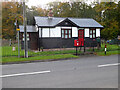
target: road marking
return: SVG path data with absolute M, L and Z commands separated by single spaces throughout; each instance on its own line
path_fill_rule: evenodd
M 102 67 L 113 66 L 119 65 L 120 63 L 113 63 L 115 64 L 110 64 L 98 65 L 98 67 Z
M 50 70 L 48 71 L 44 71 L 36 72 L 24 73 L 17 74 L 5 75 L 0 76 L 0 78 L 8 77 L 17 76 L 27 75 L 40 74 L 52 72 Z

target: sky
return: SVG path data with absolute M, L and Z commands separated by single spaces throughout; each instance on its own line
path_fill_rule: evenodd
M 99 1 L 99 2 L 111 2 L 112 1 L 112 2 L 120 1 L 120 0 L 25 0 L 25 1 L 28 1 L 26 3 L 30 8 L 31 6 L 38 6 L 42 8 L 46 8 L 46 4 L 50 2 L 54 2 L 55 1 L 55 2 L 66 2 L 66 1 L 69 2 L 72 1 L 72 2 L 81 2 L 81 1 L 87 3 L 87 4 L 90 4 L 91 2 L 96 1 L 98 2 Z M 20 2 L 24 0 L 2 0 L 2 1 L 17 1 L 17 2 Z M 0 0 L 1 1 L 1 0 Z
M 38 5 L 42 7 L 46 6 L 44 5 L 50 2 L 55 1 L 53 0 L 28 0 L 28 2 L 26 3 L 29 7 L 34 6 L 38 6 Z
M 61 1 L 61 2 L 65 1 L 63 2 L 68 1 L 66 2 L 70 1 L 79 2 L 83 1 L 87 3 L 88 4 L 89 4 L 94 1 L 108 2 L 109 2 L 113 1 L 111 2 L 116 1 L 120 1 L 120 0 L 25 0 L 29 2 L 26 3 L 29 7 L 34 6 L 38 6 L 44 8 L 46 8 L 46 4 L 50 2 L 54 2 L 53 1 L 57 2 Z M 18 2 L 23 0 L 7 0 L 8 1 L 18 1 Z M 2 0 L 4 1 L 6 1 L 6 0 Z M 1 0 L 0 0 L 0 1 L 1 1 Z
M 29 7 L 34 6 L 39 6 L 43 8 L 45 8 L 45 5 L 50 2 L 57 1 L 55 2 L 62 1 L 70 1 L 68 0 L 28 0 L 28 2 L 26 3 Z M 94 0 L 85 0 L 89 3 Z M 78 1 L 79 1 L 80 0 L 78 0 Z

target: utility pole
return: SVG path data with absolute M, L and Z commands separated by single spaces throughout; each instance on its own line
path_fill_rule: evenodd
M 26 23 L 26 13 L 25 0 L 23 2 L 23 18 L 24 30 L 24 48 L 25 52 L 24 55 L 25 53 L 24 57 L 27 58 L 28 58 L 28 47 L 27 40 L 27 36 Z
M 16 19 L 16 28 L 18 36 L 18 59 L 20 56 L 20 51 L 19 42 L 20 44 L 19 37 L 19 33 L 20 29 L 19 28 L 19 24 L 17 22 L 17 16 Z

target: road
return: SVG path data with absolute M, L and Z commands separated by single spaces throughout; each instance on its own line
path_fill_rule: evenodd
M 0 78 L 2 78 L 2 87 L 5 88 L 118 88 L 118 55 L 114 55 L 110 56 L 95 56 L 89 57 L 91 56 L 81 57 L 77 59 L 67 60 L 56 61 L 48 62 L 38 62 L 32 63 L 16 64 L 6 65 L 2 65 L 2 70 L 3 70 L 2 74 L 3 74 Z

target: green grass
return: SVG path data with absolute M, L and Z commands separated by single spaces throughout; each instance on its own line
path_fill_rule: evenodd
M 118 53 L 118 50 L 120 52 L 120 49 L 118 45 L 114 45 L 106 44 L 107 46 L 107 55 L 106 56 L 112 55 L 116 54 L 120 54 L 120 53 Z M 96 54 L 100 56 L 105 56 L 105 44 L 101 44 L 101 48 L 98 50 L 99 49 L 94 49 L 95 53 Z M 88 51 L 93 51 L 92 47 L 91 49 L 86 50 Z
M 66 50 L 50 51 L 38 52 L 36 53 L 32 51 L 30 51 L 28 52 L 29 56 L 32 56 L 28 58 L 19 58 L 15 57 L 18 55 L 17 45 L 16 48 L 16 50 L 14 51 L 12 51 L 12 46 L 3 46 L 2 49 L 2 58 L 3 56 L 2 61 L 2 63 L 13 62 L 29 61 L 37 60 L 41 60 L 56 59 L 61 59 L 72 58 L 76 58 L 79 56 L 71 55 L 77 52 L 74 50 Z M 118 45 L 113 45 L 107 44 L 107 54 L 106 56 L 116 54 L 118 54 L 118 49 L 120 53 L 120 47 L 119 49 Z M 96 49 L 95 48 L 95 52 L 97 55 L 104 56 L 105 56 L 104 51 L 104 48 L 105 44 L 103 44 L 102 43 L 101 48 L 100 50 Z M 20 50 L 20 56 L 24 56 L 24 51 L 22 50 Z M 92 51 L 92 49 L 88 49 L 90 50 L 85 50 L 88 51 Z M 78 53 L 82 53 L 80 50 Z
M 106 44 L 107 46 L 107 51 L 113 51 L 120 50 L 120 47 L 119 49 L 118 45 L 114 45 Z M 94 49 L 95 52 L 103 52 L 105 49 L 105 44 L 101 44 L 101 48 L 98 50 L 99 49 Z M 88 51 L 93 51 L 92 47 L 91 49 L 86 50 Z
M 72 54 L 76 52 L 75 50 L 60 50 L 56 51 L 48 51 L 38 52 L 36 53 L 32 51 L 28 51 L 28 55 L 31 56 L 37 56 L 50 55 L 63 54 Z M 12 51 L 12 47 L 10 46 L 3 46 L 2 49 L 2 57 L 16 56 L 18 55 L 18 49 L 17 46 L 15 51 Z M 20 50 L 20 56 L 24 56 L 24 50 Z M 81 53 L 83 52 L 78 52 Z
M 119 50 L 118 45 L 114 45 L 106 44 L 107 47 L 107 51 L 110 51 Z M 105 44 L 101 44 L 101 47 L 104 52 Z
M 41 56 L 45 55 L 49 55 L 62 54 L 72 54 L 77 52 L 74 50 L 58 50 L 56 51 L 48 51 L 33 53 L 35 52 L 30 52 L 31 55 L 43 55 Z M 78 52 L 81 53 L 83 52 Z
M 96 54 L 100 56 L 106 56 L 118 54 L 120 54 L 120 50 L 118 51 L 108 51 L 107 50 L 106 55 L 105 54 L 105 52 L 97 52 Z
M 2 55 L 3 57 L 8 56 L 17 56 L 18 54 L 18 47 L 16 47 L 15 51 L 12 51 L 12 46 L 2 46 Z M 23 56 L 24 55 L 24 51 L 20 49 L 20 55 Z
M 79 57 L 71 54 L 60 54 L 62 55 L 57 55 L 43 56 L 38 56 L 26 58 L 22 58 L 12 57 L 3 57 L 2 59 L 2 63 L 12 62 L 16 62 L 29 61 L 39 60 L 43 60 L 56 59 L 62 59 L 71 58 L 75 58 Z
M 100 56 L 106 56 L 118 54 L 120 54 L 120 49 L 118 45 L 113 45 L 107 44 L 106 43 L 107 47 L 106 55 L 105 54 L 105 50 L 104 52 L 105 48 L 105 44 L 101 44 L 101 49 L 100 50 L 96 49 L 95 50 L 96 54 Z

